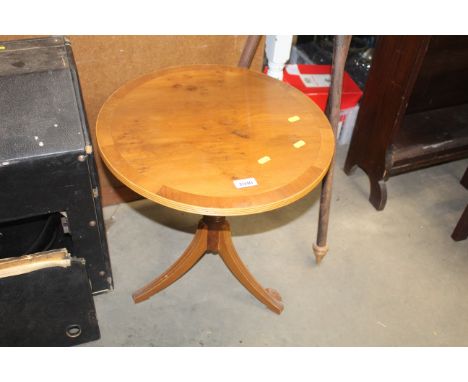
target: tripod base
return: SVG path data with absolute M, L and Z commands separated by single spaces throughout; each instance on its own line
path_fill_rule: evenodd
M 268 288 L 264 289 L 256 280 L 245 265 L 241 260 L 234 247 L 231 237 L 230 225 L 224 217 L 220 217 L 204 216 L 200 221 L 194 237 L 191 243 L 179 259 L 161 275 L 133 294 L 134 303 L 138 303 L 148 299 L 155 294 L 169 286 L 181 277 L 195 265 L 206 252 L 219 254 L 224 263 L 243 286 L 253 295 L 268 308 L 279 315 L 284 308 L 281 302 L 281 297 L 277 291 Z

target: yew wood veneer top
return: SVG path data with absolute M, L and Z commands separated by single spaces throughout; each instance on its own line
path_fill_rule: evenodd
M 148 199 L 178 210 L 205 215 L 226 216 L 251 214 L 275 209 L 293 202 L 312 190 L 326 174 L 334 152 L 334 136 L 329 123 L 322 111 L 304 94 L 289 85 L 260 73 L 240 68 L 211 65 L 170 68 L 152 73 L 129 82 L 113 93 L 102 107 L 97 120 L 97 141 L 103 160 L 115 176 L 131 189 Z

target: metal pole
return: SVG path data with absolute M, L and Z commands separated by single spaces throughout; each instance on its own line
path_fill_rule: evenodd
M 340 118 L 340 109 L 344 68 L 351 40 L 351 36 L 335 36 L 332 67 L 331 86 L 326 110 L 326 114 L 329 120 L 335 136 L 335 142 L 337 137 L 337 130 Z M 320 202 L 319 222 L 316 242 L 313 246 L 313 250 L 316 258 L 316 263 L 319 264 L 328 252 L 327 236 L 328 232 L 330 208 L 331 201 L 333 177 L 335 161 L 335 156 L 333 156 L 331 164 L 327 174 L 322 181 L 322 188 Z

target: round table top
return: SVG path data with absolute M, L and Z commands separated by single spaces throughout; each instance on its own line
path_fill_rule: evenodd
M 211 65 L 169 68 L 146 75 L 127 83 L 112 94 L 102 107 L 97 120 L 97 139 L 102 158 L 113 174 L 128 187 L 146 198 L 175 209 L 204 215 L 225 216 L 253 214 L 274 209 L 292 203 L 313 189 L 326 174 L 334 152 L 334 136 L 330 125 L 324 114 L 306 95 L 289 85 L 260 73 L 241 68 Z

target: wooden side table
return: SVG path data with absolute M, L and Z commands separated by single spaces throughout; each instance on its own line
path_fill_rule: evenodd
M 184 274 L 207 252 L 218 253 L 226 265 L 247 290 L 274 312 L 279 313 L 284 309 L 279 294 L 273 290 L 263 288 L 250 273 L 237 254 L 231 239 L 231 232 L 225 216 L 246 215 L 272 210 L 294 202 L 317 186 L 326 173 L 334 152 L 334 138 L 328 119 L 309 98 L 293 87 L 264 75 L 246 69 L 213 65 L 171 68 L 146 75 L 128 83 L 112 94 L 102 107 L 97 122 L 97 141 L 103 160 L 115 176 L 130 188 L 146 198 L 174 209 L 203 215 L 193 240 L 181 257 L 160 276 L 133 294 L 134 302 L 143 301 L 170 285 Z

